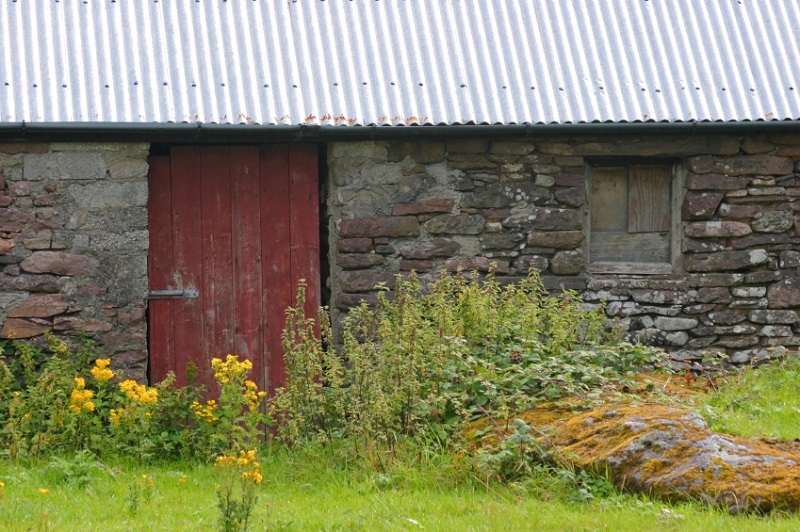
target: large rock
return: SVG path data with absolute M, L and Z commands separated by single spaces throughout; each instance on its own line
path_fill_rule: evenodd
M 793 512 L 800 509 L 800 454 L 781 450 L 763 443 L 711 432 L 701 416 L 682 409 L 653 404 L 608 406 L 575 416 L 556 426 L 554 435 L 546 443 L 556 446 L 558 458 L 571 465 L 608 474 L 619 488 L 669 500 L 698 500 L 725 507 L 732 512 L 784 509 Z
M 759 155 L 755 156 L 742 156 L 732 157 L 724 160 L 722 164 L 722 171 L 727 175 L 784 175 L 792 172 L 793 162 L 791 158 L 768 155 Z

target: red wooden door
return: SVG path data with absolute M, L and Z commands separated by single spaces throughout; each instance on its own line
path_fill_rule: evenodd
M 151 382 L 160 382 L 170 370 L 176 373 L 179 385 L 186 384 L 185 371 L 190 362 L 198 368 L 199 382 L 216 391 L 209 362 L 215 357 L 224 359 L 229 352 L 254 363 L 251 378 L 263 389 L 273 390 L 283 382 L 281 333 L 285 320 L 285 309 L 292 304 L 300 278 L 308 281 L 308 310 L 319 306 L 319 254 L 317 149 L 312 145 L 266 145 L 262 146 L 174 147 L 168 156 L 150 157 L 148 216 L 150 237 L 149 260 L 149 337 Z

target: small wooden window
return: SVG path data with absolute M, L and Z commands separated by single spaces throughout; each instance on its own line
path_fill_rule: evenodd
M 593 166 L 591 170 L 589 259 L 591 271 L 601 273 L 626 273 L 659 274 L 672 272 L 672 254 L 671 237 L 673 216 L 671 212 L 673 180 L 672 165 L 654 164 L 630 164 L 624 165 Z

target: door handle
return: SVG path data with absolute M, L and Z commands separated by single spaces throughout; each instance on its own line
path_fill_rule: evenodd
M 195 289 L 172 289 L 168 290 L 155 290 L 149 291 L 148 299 L 195 299 L 199 297 L 199 291 Z

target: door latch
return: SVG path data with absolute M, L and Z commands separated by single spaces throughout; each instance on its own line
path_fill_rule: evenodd
M 195 289 L 174 289 L 172 290 L 153 290 L 149 292 L 148 297 L 150 299 L 196 299 L 199 295 L 199 291 Z

